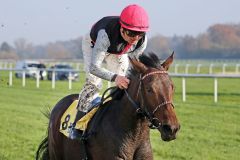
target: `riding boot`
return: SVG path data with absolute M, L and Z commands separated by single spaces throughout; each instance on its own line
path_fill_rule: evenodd
M 91 103 L 91 109 L 89 109 L 89 111 L 93 108 L 99 106 L 99 105 L 101 102 L 101 97 L 96 97 Z
M 75 128 L 77 121 L 85 115 L 87 113 L 78 110 L 74 121 L 72 125 L 71 124 L 70 129 L 69 138 L 72 139 L 80 139 L 81 137 L 82 131 L 79 130 Z

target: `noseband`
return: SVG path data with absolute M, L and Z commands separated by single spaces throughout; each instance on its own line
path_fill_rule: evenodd
M 141 93 L 142 88 L 142 84 L 144 79 L 149 76 L 156 74 L 168 74 L 167 71 L 155 71 L 148 73 L 143 76 L 140 74 L 139 84 L 137 92 L 137 96 L 138 98 L 140 92 L 141 94 L 140 93 L 141 99 L 141 104 L 134 101 L 130 96 L 126 90 L 124 90 L 129 100 L 133 105 L 136 109 L 136 112 L 143 115 L 150 121 L 151 125 L 149 127 L 153 129 L 154 129 L 158 128 L 162 126 L 162 124 L 159 119 L 154 116 L 154 115 L 158 110 L 159 109 L 163 106 L 170 104 L 171 104 L 173 108 L 174 106 L 172 102 L 173 101 L 165 101 L 156 106 L 154 110 L 151 112 L 148 111 L 146 107 L 144 107 L 144 102 L 142 92 Z

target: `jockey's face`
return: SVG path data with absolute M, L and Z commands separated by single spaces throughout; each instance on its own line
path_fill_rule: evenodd
M 127 30 L 121 27 L 120 29 L 121 35 L 125 41 L 132 45 L 137 44 L 137 43 L 145 34 L 145 32 L 133 32 L 129 30 Z

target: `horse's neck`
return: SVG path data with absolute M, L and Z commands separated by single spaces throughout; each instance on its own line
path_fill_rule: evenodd
M 129 129 L 130 132 L 135 132 L 135 133 L 144 129 L 147 130 L 149 130 L 145 128 L 149 128 L 147 126 L 147 120 L 144 118 L 139 117 L 136 112 L 136 108 L 133 105 L 128 98 L 126 94 L 125 94 L 119 103 L 117 109 L 118 114 L 118 118 L 121 122 L 120 124 L 123 126 L 120 126 L 126 129 Z M 128 93 L 131 98 L 137 103 L 140 101 L 137 99 L 137 95 L 139 84 L 137 80 L 135 79 L 131 80 L 133 81 L 130 85 L 128 89 Z

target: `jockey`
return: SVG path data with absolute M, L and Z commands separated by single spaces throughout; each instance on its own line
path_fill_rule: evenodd
M 130 80 L 125 76 L 128 69 L 129 63 L 128 55 L 129 56 L 138 58 L 142 53 L 145 49 L 147 45 L 147 38 L 146 33 L 149 28 L 149 23 L 148 16 L 145 10 L 139 5 L 134 4 L 130 5 L 123 9 L 120 16 L 110 16 L 104 17 L 97 22 L 92 26 L 91 30 L 82 40 L 82 47 L 84 62 L 84 67 L 86 74 L 86 81 L 79 95 L 78 112 L 70 134 L 70 138 L 75 139 L 76 137 L 74 132 L 76 131 L 74 128 L 77 120 L 90 110 L 93 104 L 92 103 L 100 100 L 98 91 L 102 88 L 102 79 L 112 82 L 115 82 L 116 86 L 122 89 L 127 89 L 130 82 Z M 105 68 L 103 68 L 103 61 L 107 62 Z

